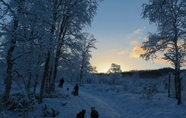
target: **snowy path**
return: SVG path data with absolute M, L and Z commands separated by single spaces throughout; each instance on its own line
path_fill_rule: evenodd
M 89 111 L 91 106 L 95 106 L 96 108 L 99 112 L 101 118 L 104 117 L 117 118 L 121 118 L 121 114 L 119 114 L 113 106 L 110 106 L 112 105 L 108 102 L 105 102 L 103 98 L 104 97 L 100 98 L 96 96 L 94 96 L 90 94 L 84 92 L 80 92 L 81 96 L 78 97 L 83 101 L 84 101 L 84 103 L 89 107 L 85 109 L 89 109 Z M 90 114 L 90 112 L 87 112 L 87 114 Z
M 63 98 L 55 98 L 52 100 L 48 99 L 45 103 L 47 102 L 52 106 L 50 107 L 54 107 L 60 111 L 60 114 L 55 118 L 75 118 L 77 113 L 81 111 L 82 109 L 86 109 L 86 111 L 85 118 L 89 118 L 90 116 L 90 107 L 95 106 L 99 113 L 100 118 L 186 118 L 186 105 L 184 104 L 178 106 L 175 99 L 166 97 L 166 94 L 161 93 L 156 95 L 152 100 L 141 99 L 139 94 L 123 93 L 119 93 L 116 91 L 109 90 L 108 92 L 103 86 L 103 89 L 99 90 L 100 88 L 101 87 L 83 86 L 85 87 L 80 86 L 79 95 L 80 96 L 74 96 L 70 93 L 73 88 L 73 86 L 71 85 L 67 85 L 63 88 L 69 87 L 71 91 L 66 91 L 65 89 L 59 88 L 61 92 L 69 95 L 69 97 L 65 99 Z M 64 106 L 62 106 L 61 103 L 68 103 Z
M 85 117 L 88 118 L 90 117 L 90 108 L 93 106 L 95 106 L 99 113 L 100 118 L 122 118 L 121 114 L 114 108 L 116 107 L 110 106 L 112 105 L 108 102 L 104 101 L 103 97 L 99 96 L 96 96 L 91 93 L 90 92 L 83 89 L 82 88 L 80 92 L 79 90 L 79 96 L 74 96 L 72 95 L 70 100 L 67 101 L 67 105 L 63 107 L 65 108 L 61 111 L 66 114 L 60 114 L 56 117 L 59 118 L 75 118 L 76 114 L 83 109 L 86 109 L 86 112 Z M 71 89 L 72 91 L 72 88 Z

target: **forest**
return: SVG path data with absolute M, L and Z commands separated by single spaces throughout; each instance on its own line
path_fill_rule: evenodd
M 113 96 L 112 94 L 124 97 L 121 100 L 126 96 L 130 97 L 129 102 L 136 94 L 139 101 L 148 102 L 143 100 L 153 100 L 155 95 L 159 96 L 154 100 L 165 100 L 163 96 L 168 95 L 171 101 L 177 100 L 177 105 L 183 105 L 186 101 L 185 95 L 186 91 L 185 86 L 185 70 L 181 69 L 186 63 L 186 45 L 185 40 L 186 30 L 186 1 L 182 0 L 169 1 L 167 0 L 153 0 L 143 4 L 142 19 L 148 19 L 150 23 L 155 23 L 157 27 L 157 33 L 149 33 L 148 40 L 143 42 L 141 48 L 146 52 L 139 56 L 145 60 L 156 59 L 161 52 L 164 59 L 174 67 L 172 68 L 165 68 L 154 70 L 133 70 L 126 72 L 122 72 L 119 65 L 112 63 L 110 68 L 107 73 L 97 73 L 96 68 L 90 64 L 91 50 L 96 48 L 96 39 L 93 34 L 86 32 L 85 28 L 90 27 L 99 5 L 103 0 L 14 0 L 0 0 L 0 78 L 0 102 L 0 115 L 4 118 L 9 118 L 13 114 L 19 117 L 69 117 L 74 117 L 75 115 L 82 106 L 88 108 L 93 107 L 88 100 L 92 99 L 104 117 L 122 117 L 123 112 L 118 112 L 125 106 L 120 106 L 120 104 L 114 105 L 113 102 L 115 98 L 110 99 L 104 96 L 105 92 L 113 91 L 107 95 Z M 82 96 L 75 98 L 68 90 L 71 90 L 76 83 L 83 89 L 80 93 Z M 64 78 L 65 83 L 64 87 L 69 89 L 61 88 L 58 85 L 61 78 Z M 50 108 L 53 104 L 60 104 L 58 111 L 55 107 Z M 157 104 L 157 101 L 151 101 L 153 104 L 149 102 L 150 106 Z M 46 101 L 54 102 L 56 103 L 46 105 Z M 185 113 L 180 115 L 175 113 L 175 116 L 183 117 Z M 109 109 L 115 109 L 110 112 L 115 114 L 109 114 Z M 101 105 L 103 105 L 107 112 L 105 113 Z M 185 105 L 180 107 L 183 107 L 181 111 L 186 109 Z M 101 100 L 103 99 L 108 100 L 108 103 Z M 77 107 L 71 107 L 76 103 Z M 66 114 L 62 110 L 68 110 Z M 138 118 L 139 110 L 136 114 Z M 171 116 L 170 111 L 167 116 Z M 37 108 L 40 111 L 37 114 Z M 89 92 L 90 89 L 95 91 Z M 180 110 L 175 108 L 174 110 Z

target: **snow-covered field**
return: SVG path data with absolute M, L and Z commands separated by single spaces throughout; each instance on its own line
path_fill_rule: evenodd
M 90 118 L 90 109 L 93 105 L 99 113 L 99 118 L 186 118 L 186 92 L 182 90 L 182 104 L 177 106 L 177 100 L 173 97 L 167 97 L 168 95 L 167 91 L 162 91 L 158 90 L 154 92 L 156 90 L 149 90 L 150 92 L 141 88 L 131 89 L 126 90 L 126 87 L 123 85 L 114 85 L 92 84 L 84 84 L 84 86 L 80 86 L 79 91 L 79 96 L 74 96 L 70 93 L 75 85 L 69 83 L 65 83 L 63 88 L 58 88 L 56 82 L 56 89 L 57 93 L 55 94 L 53 98 L 44 98 L 42 104 L 37 104 L 34 110 L 25 117 L 28 118 L 43 118 L 43 114 L 42 107 L 46 104 L 48 109 L 52 108 L 60 113 L 55 118 L 75 118 L 77 113 L 84 109 L 86 109 L 85 118 Z M 13 113 L 9 111 L 2 111 L 1 114 L 4 118 L 20 118 Z M 67 92 L 67 86 L 70 89 Z
M 152 99 L 147 99 L 141 94 L 130 93 L 122 91 L 122 86 L 106 86 L 86 85 L 84 86 L 80 86 L 79 95 L 80 96 L 75 96 L 71 95 L 70 91 L 66 91 L 65 89 L 59 89 L 60 93 L 64 93 L 69 95 L 70 96 L 66 98 L 68 99 L 61 98 L 49 99 L 45 99 L 44 103 L 45 103 L 59 110 L 60 112 L 58 116 L 55 118 L 75 118 L 76 114 L 83 109 L 87 109 L 86 110 L 85 118 L 91 117 L 90 116 L 90 108 L 91 106 L 95 106 L 99 113 L 100 118 L 186 118 L 186 107 L 185 103 L 180 104 L 182 105 L 177 105 L 176 100 L 177 99 L 173 98 L 167 97 L 167 93 L 158 93 L 154 95 L 153 95 Z M 64 85 L 66 86 L 63 88 L 69 87 L 71 91 L 73 87 L 73 86 L 69 85 Z M 64 106 L 62 106 L 61 103 L 68 103 Z M 185 96 L 184 101 L 186 101 L 186 97 Z

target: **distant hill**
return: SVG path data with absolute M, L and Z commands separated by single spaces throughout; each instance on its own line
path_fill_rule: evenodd
M 148 77 L 153 78 L 157 78 L 164 75 L 170 73 L 168 72 L 173 73 L 174 71 L 174 69 L 172 68 L 161 68 L 161 69 L 147 70 L 133 70 L 126 72 L 122 72 L 122 76 L 124 77 L 125 76 L 131 76 L 138 73 L 139 77 L 142 78 L 150 78 Z
M 123 77 L 128 77 L 126 76 L 131 77 L 135 75 L 135 74 L 139 76 L 139 78 L 145 78 L 143 79 L 147 78 L 150 78 L 155 79 L 162 76 L 167 75 L 169 73 L 174 73 L 174 69 L 172 68 L 159 68 L 161 69 L 146 70 L 137 70 L 125 71 L 121 73 Z M 109 75 L 106 73 L 98 73 L 98 75 Z M 186 69 L 182 69 L 184 70 L 181 70 L 181 72 L 186 71 Z
M 153 78 L 155 78 L 153 79 L 166 75 L 168 75 L 168 73 L 174 73 L 174 69 L 172 68 L 159 68 L 161 69 L 147 70 L 133 70 L 125 72 L 122 72 L 122 76 L 124 77 L 125 76 L 131 76 L 135 74 L 138 74 L 140 78 L 150 78 L 148 77 Z M 181 72 L 186 72 L 186 69 L 182 69 Z

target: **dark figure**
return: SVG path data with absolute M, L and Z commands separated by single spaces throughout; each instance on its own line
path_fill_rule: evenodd
M 73 91 L 74 96 L 78 96 L 78 91 L 79 87 L 78 84 L 76 84 Z
M 76 117 L 77 118 L 84 118 L 84 116 L 86 112 L 86 110 L 83 110 L 77 114 Z
M 94 108 L 96 107 L 91 107 L 91 113 L 90 118 L 98 118 L 99 116 L 99 115 L 96 109 Z
M 63 77 L 60 81 L 59 86 L 60 87 L 64 88 L 63 87 L 64 80 Z
M 69 88 L 67 86 L 67 91 L 69 91 Z

